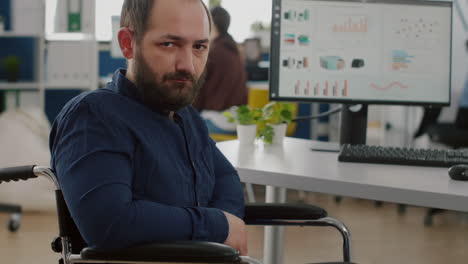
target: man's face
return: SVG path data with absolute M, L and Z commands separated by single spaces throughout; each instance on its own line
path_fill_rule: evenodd
M 134 50 L 133 68 L 135 79 L 135 83 L 142 96 L 145 103 L 152 108 L 162 111 L 175 111 L 192 103 L 203 81 L 205 67 L 208 55 L 209 45 L 209 22 L 206 12 L 199 0 L 156 0 L 149 18 L 149 24 L 142 40 L 136 44 Z

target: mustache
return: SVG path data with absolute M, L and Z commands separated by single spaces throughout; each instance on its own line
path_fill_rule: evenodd
M 186 71 L 178 71 L 176 72 L 168 73 L 163 75 L 162 79 L 163 81 L 174 80 L 185 80 L 189 81 L 193 83 L 195 82 L 195 77 L 190 73 Z

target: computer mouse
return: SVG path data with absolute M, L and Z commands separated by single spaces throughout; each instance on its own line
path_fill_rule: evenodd
M 468 181 L 468 165 L 461 164 L 459 165 L 455 165 L 449 168 L 448 173 L 451 179 L 461 181 Z

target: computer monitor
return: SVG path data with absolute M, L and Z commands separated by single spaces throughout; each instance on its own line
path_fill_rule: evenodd
M 445 106 L 450 104 L 451 76 L 452 18 L 452 2 L 443 1 L 395 0 L 273 0 L 271 40 L 270 95 L 271 100 L 342 103 L 346 106 L 362 103 L 361 111 L 351 111 L 345 106 L 342 118 L 341 143 L 363 143 L 366 133 L 368 104 L 423 105 Z

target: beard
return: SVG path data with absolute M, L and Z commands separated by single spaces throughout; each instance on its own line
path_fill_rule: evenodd
M 150 109 L 162 112 L 177 111 L 191 104 L 192 104 L 204 82 L 206 73 L 205 70 L 198 79 L 192 74 L 186 71 L 179 71 L 163 74 L 165 75 L 160 76 L 152 71 L 145 59 L 141 54 L 141 52 L 137 51 L 134 61 L 135 79 L 135 83 L 138 92 L 144 104 L 150 108 Z M 186 80 L 189 82 L 174 82 L 174 80 Z

